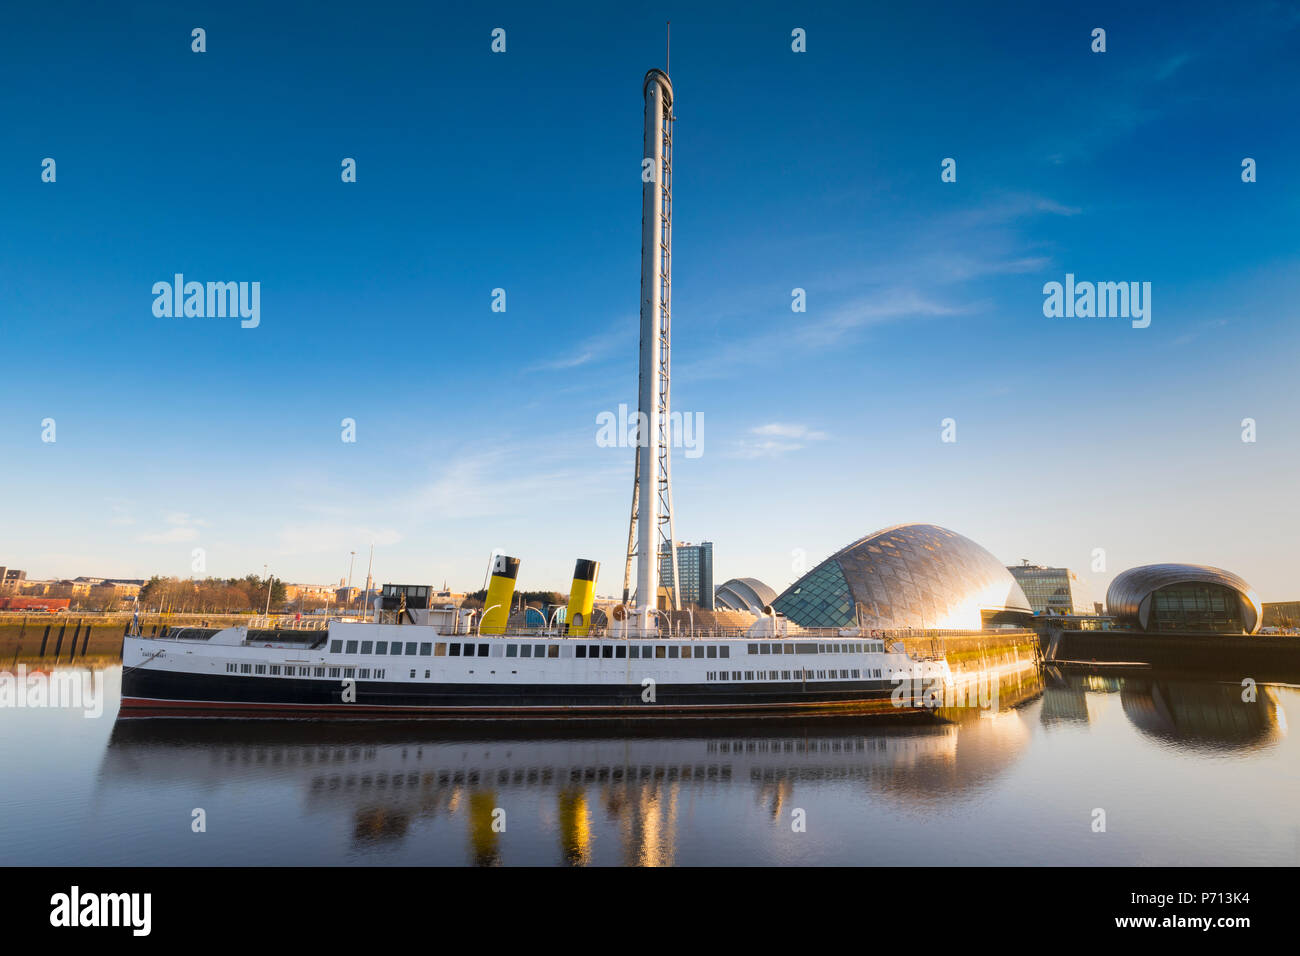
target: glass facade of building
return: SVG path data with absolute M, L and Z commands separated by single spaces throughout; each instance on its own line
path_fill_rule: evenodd
M 702 542 L 698 545 L 687 543 L 676 544 L 681 608 L 693 607 L 714 610 L 713 558 L 712 542 Z M 670 554 L 665 551 L 661 553 L 660 585 L 666 587 L 670 584 L 672 571 Z
M 935 525 L 911 524 L 890 528 L 860 539 L 824 561 L 780 595 L 772 604 L 775 610 L 802 627 L 848 627 L 980 630 L 990 620 L 1014 622 L 1033 613 L 1017 582 L 994 556 L 970 539 Z
M 1092 601 L 1085 585 L 1075 573 L 1066 568 L 1054 568 L 1023 564 L 1019 566 L 1011 566 L 1007 569 L 1021 587 L 1035 614 L 1080 615 L 1097 613 L 1097 609 Z
M 1160 631 L 1210 631 L 1222 633 L 1241 633 L 1244 629 L 1239 601 L 1236 592 L 1226 586 L 1194 582 L 1171 585 L 1155 591 L 1152 596 L 1153 629 Z

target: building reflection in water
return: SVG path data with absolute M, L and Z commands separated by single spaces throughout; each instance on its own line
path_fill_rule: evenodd
M 1042 701 L 1039 717 L 1041 724 L 1048 727 L 1058 724 L 1089 724 L 1091 719 L 1088 704 L 1089 695 L 1101 695 L 1119 693 L 1122 682 L 1119 677 L 1093 673 L 1065 673 L 1058 667 L 1049 666 L 1044 670 Z
M 1125 679 L 1120 695 L 1123 711 L 1133 725 L 1150 738 L 1179 749 L 1215 752 L 1257 749 L 1275 744 L 1285 731 L 1285 717 L 1273 691 L 1268 686 L 1256 686 L 1253 699 L 1243 699 L 1244 689 L 1240 685 L 1168 680 Z
M 1118 694 L 1122 711 L 1129 722 L 1147 738 L 1183 751 L 1245 751 L 1272 745 L 1285 733 L 1285 714 L 1273 689 L 1265 684 L 1253 687 L 1253 700 L 1240 684 L 1164 677 L 1148 671 L 1132 674 L 1072 672 L 1049 666 L 1046 670 L 1039 719 L 1044 726 L 1090 723 L 1090 705 L 1104 695 Z

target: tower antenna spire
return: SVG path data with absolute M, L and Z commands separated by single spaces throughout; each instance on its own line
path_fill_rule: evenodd
M 671 75 L 670 71 L 671 53 L 671 20 L 666 21 L 666 54 L 665 73 Z

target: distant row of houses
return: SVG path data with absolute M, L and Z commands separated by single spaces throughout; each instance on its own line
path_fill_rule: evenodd
M 134 601 L 145 583 L 144 579 L 119 579 L 83 576 L 74 579 L 28 580 L 25 571 L 0 565 L 0 595 L 35 597 L 84 601 L 117 600 Z
M 25 570 L 0 565 L 0 597 L 25 597 L 67 599 L 75 605 L 82 604 L 92 606 L 111 602 L 130 603 L 137 599 L 143 586 L 147 583 L 145 579 L 124 579 L 81 576 L 73 579 L 29 580 Z M 366 589 L 346 586 L 285 583 L 285 607 L 297 604 L 304 606 L 368 607 L 378 595 L 379 588 Z M 445 588 L 438 593 L 440 601 L 458 604 L 464 597 L 464 593 L 453 593 Z

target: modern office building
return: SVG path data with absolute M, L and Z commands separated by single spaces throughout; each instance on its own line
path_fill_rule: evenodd
M 1291 628 L 1300 627 L 1300 601 L 1289 601 L 1287 602 L 1276 602 L 1263 604 L 1263 626 L 1268 627 L 1280 627 Z
M 1070 569 L 1031 565 L 1026 561 L 1018 566 L 1008 566 L 1008 570 L 1020 586 L 1036 615 L 1089 615 L 1100 613 L 1085 583 Z
M 698 607 L 707 610 L 714 610 L 713 560 L 712 543 L 706 541 L 696 545 L 686 542 L 676 544 L 681 608 Z M 671 580 L 671 559 L 667 550 L 660 553 L 660 569 L 661 592 Z
M 815 567 L 773 601 L 774 609 L 802 627 L 847 627 L 979 630 L 991 625 L 1027 623 L 1033 611 L 1020 587 L 1002 563 L 975 542 L 952 531 L 929 524 L 906 524 L 882 530 L 855 541 Z
M 777 596 L 775 591 L 760 580 L 753 578 L 734 578 L 717 587 L 715 594 L 715 609 L 726 610 L 743 611 L 758 615 L 762 614 L 764 607 L 771 604 Z
M 1165 632 L 1196 631 L 1231 634 L 1256 634 L 1262 624 L 1263 606 L 1254 589 L 1240 577 L 1222 569 L 1206 566 L 1182 564 L 1158 564 L 1129 569 L 1116 576 L 1109 586 L 1107 594 L 1107 611 L 1122 626 L 1137 627 L 1144 631 Z

